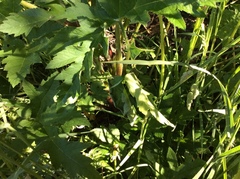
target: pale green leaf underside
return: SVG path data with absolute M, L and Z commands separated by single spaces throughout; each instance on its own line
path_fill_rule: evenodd
M 169 121 L 159 112 L 157 108 L 151 100 L 150 97 L 150 93 L 149 93 L 142 88 L 139 83 L 137 78 L 134 74 L 130 73 L 125 76 L 125 81 L 130 93 L 133 97 L 135 97 L 137 104 L 138 107 L 140 112 L 147 116 L 149 112 L 157 121 L 164 125 L 167 125 L 172 127 L 175 128 L 175 126 Z
M 14 34 L 14 36 L 18 36 L 22 34 L 28 35 L 31 30 L 35 27 L 39 27 L 43 25 L 44 23 L 50 19 L 51 19 L 51 16 L 46 11 L 39 8 L 35 9 L 31 9 L 21 12 L 17 14 L 15 13 L 11 13 L 10 16 L 7 17 L 0 26 L 0 32 L 11 34 Z

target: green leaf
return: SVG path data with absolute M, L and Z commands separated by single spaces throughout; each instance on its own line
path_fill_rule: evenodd
M 4 33 L 13 34 L 14 34 L 15 37 L 20 35 L 23 34 L 28 35 L 32 28 L 36 27 L 40 27 L 52 17 L 46 11 L 39 8 L 35 8 L 37 9 L 29 9 L 24 11 L 17 14 L 16 13 L 12 13 L 4 20 L 2 25 L 0 27 L 0 31 Z
M 65 13 L 62 16 L 62 18 L 67 18 L 68 20 L 72 20 L 77 19 L 83 17 L 93 20 L 96 20 L 96 18 L 93 14 L 90 9 L 90 6 L 84 3 L 83 3 L 76 1 L 75 1 L 73 6 L 70 7 L 66 9 Z
M 59 31 L 56 32 L 56 34 L 49 42 L 46 46 L 44 50 L 46 50 L 46 54 L 47 53 L 51 55 L 54 55 L 60 51 L 64 49 L 68 46 L 78 43 L 84 40 L 91 40 L 91 41 L 98 35 L 102 32 L 102 28 L 101 27 L 97 27 L 97 28 L 92 26 L 91 22 L 90 22 L 86 20 L 82 20 L 80 23 L 80 27 L 77 28 L 73 27 L 67 27 L 63 28 Z
M 205 6 L 216 7 L 216 3 L 219 2 L 224 2 L 224 0 L 198 0 L 198 1 L 201 6 Z
M 237 146 L 232 148 L 227 151 L 222 153 L 220 156 L 221 157 L 227 157 L 233 155 L 239 154 L 240 152 L 240 145 Z
M 169 165 L 170 169 L 174 170 L 172 171 L 177 171 L 178 165 L 177 157 L 175 152 L 174 152 L 172 148 L 169 147 L 167 153 L 167 161 Z
M 2 20 L 6 18 L 9 14 L 10 13 L 16 12 L 15 13 L 19 12 L 22 8 L 20 5 L 21 0 L 3 0 L 5 1 L 1 1 L 0 4 L 0 22 L 2 22 Z
M 69 103 L 69 98 L 73 98 L 72 99 L 76 97 L 78 93 L 79 94 L 80 94 L 81 86 L 80 77 L 81 79 L 81 72 L 82 71 L 78 72 L 74 75 L 72 76 L 74 77 L 69 77 L 69 79 L 65 80 L 64 83 L 62 83 L 61 87 L 60 85 L 61 90 L 58 95 L 59 95 L 59 99 L 60 97 L 62 101 L 64 103 Z M 72 78 L 72 82 L 71 80 Z M 57 80 L 57 77 L 56 78 Z
M 177 6 L 171 6 L 167 7 L 157 12 L 163 15 L 175 26 L 182 29 L 186 29 L 186 25 L 184 20 L 183 17 L 182 17 L 180 12 L 177 8 Z
M 40 114 L 44 111 L 45 111 L 47 107 L 52 105 L 54 102 L 54 97 L 58 92 L 59 82 L 55 80 L 54 81 L 55 75 L 54 73 L 53 75 L 48 78 L 47 81 L 43 81 L 40 86 L 40 87 L 36 89 L 33 85 L 25 80 L 23 81 L 22 85 L 25 92 L 29 97 L 31 101 L 31 103 L 30 104 L 34 114 L 34 116 L 38 114 L 36 113 Z
M 56 138 L 49 138 L 49 140 L 45 141 L 39 149 L 45 150 L 50 156 L 51 162 L 56 169 L 60 169 L 62 168 L 67 171 L 68 175 L 69 174 L 70 178 L 92 178 L 96 179 L 101 178 L 99 174 L 91 164 L 91 160 L 88 158 L 82 155 L 81 152 L 82 151 L 88 147 L 90 145 L 86 143 L 74 142 L 67 141 L 66 139 Z
M 92 51 L 86 53 L 83 63 L 84 69 L 84 74 L 83 72 L 84 78 L 88 81 L 90 81 L 92 68 L 93 66 L 93 50 L 90 50 Z
M 145 115 L 146 116 L 150 113 L 157 121 L 164 125 L 170 126 L 174 128 L 175 128 L 175 125 L 174 125 L 169 121 L 160 113 L 152 100 L 152 95 L 143 89 L 140 84 L 138 79 L 137 78 L 133 73 L 130 73 L 125 76 L 125 81 L 130 93 L 133 97 L 135 97 L 139 111 Z
M 28 97 L 32 100 L 33 100 L 38 97 L 41 93 L 35 89 L 35 87 L 30 83 L 25 80 L 24 80 L 22 84 L 24 90 Z
M 20 51 L 18 50 L 13 53 L 15 54 L 10 55 L 3 60 L 2 63 L 5 64 L 4 70 L 8 72 L 7 76 L 12 86 L 14 87 L 21 82 L 22 78 L 25 78 L 28 73 L 29 75 L 30 71 L 30 67 L 32 64 L 41 62 L 41 60 L 38 54 L 34 53 L 30 54 L 26 53 L 24 53 L 24 50 Z
M 165 7 L 165 5 L 162 1 L 156 0 L 152 0 L 151 2 L 144 0 L 134 0 L 128 1 L 124 0 L 99 0 L 99 8 L 94 10 L 96 16 L 107 21 L 118 21 L 121 19 L 126 18 L 130 19 L 132 23 L 136 22 L 140 22 L 144 24 L 146 24 L 149 20 L 149 16 L 147 12 L 147 11 L 152 10 L 159 10 Z M 104 12 L 100 14 L 96 12 L 100 10 L 102 12 Z
M 45 132 L 40 124 L 34 120 L 30 120 L 24 119 L 26 120 L 21 120 L 19 123 L 18 129 L 20 129 L 21 134 L 23 134 L 29 139 L 37 139 L 45 137 L 47 137 L 46 133 Z
M 46 68 L 48 69 L 52 69 L 59 68 L 72 63 L 74 62 L 78 63 L 82 63 L 84 59 L 85 55 L 85 53 L 89 51 L 90 50 L 89 47 L 91 42 L 89 41 L 84 41 L 82 45 L 78 44 L 69 46 L 67 47 L 63 50 L 58 53 L 57 54 L 53 59 L 47 66 Z
M 135 40 L 132 44 L 131 42 L 130 48 L 130 52 L 131 54 L 130 55 L 131 59 L 136 59 L 136 57 L 142 52 L 151 51 L 153 50 L 143 49 L 136 47 L 135 42 Z
M 81 118 L 79 114 L 80 113 L 76 113 L 77 115 L 76 117 L 71 119 L 72 120 L 68 120 L 61 126 L 64 132 L 66 133 L 70 132 L 73 128 L 73 127 L 80 126 L 85 126 L 90 127 L 91 125 L 88 119 L 87 118 L 82 116 Z
M 206 162 L 200 159 L 195 159 L 194 161 L 188 162 L 184 164 L 185 165 L 181 167 L 175 177 L 176 178 L 194 178 L 195 174 L 197 174 L 199 170 L 203 167 L 204 167 L 204 166 Z
M 74 104 L 70 104 L 66 105 L 60 101 L 54 103 L 50 106 L 46 108 L 46 110 L 39 115 L 39 117 L 38 121 L 41 123 L 47 134 L 47 135 L 52 137 L 58 135 L 58 131 L 61 125 L 61 129 L 63 129 L 63 132 L 69 132 L 72 128 L 73 127 L 77 125 L 83 125 L 89 127 L 91 126 L 89 122 L 86 117 L 84 117 L 81 113 L 81 111 L 77 111 L 77 109 Z
M 102 142 L 106 142 L 110 144 L 113 144 L 115 140 L 116 141 L 120 139 L 120 132 L 118 128 L 117 128 L 113 125 L 111 125 L 109 130 L 108 130 L 104 128 L 94 128 L 92 131 L 98 139 L 102 141 Z
M 122 83 L 124 79 L 122 76 L 115 76 L 113 79 L 109 80 L 110 92 L 112 98 L 114 102 L 115 107 L 119 109 L 124 113 L 124 109 L 123 108 L 125 103 L 124 102 L 123 100 L 122 102 L 122 98 L 124 94 L 124 87 Z
M 125 15 L 135 7 L 137 0 L 126 1 L 122 0 L 99 0 L 99 2 L 102 8 L 107 12 L 109 16 L 116 20 L 121 18 L 125 17 Z
M 229 34 L 232 34 L 234 28 L 237 28 L 237 32 L 235 36 L 240 35 L 240 28 L 238 27 L 237 26 L 240 20 L 240 5 L 238 4 L 232 5 L 231 9 L 225 9 L 223 13 L 221 24 L 220 23 L 221 30 L 218 31 L 218 37 L 222 39 L 229 38 Z M 232 28 L 229 28 L 230 27 Z

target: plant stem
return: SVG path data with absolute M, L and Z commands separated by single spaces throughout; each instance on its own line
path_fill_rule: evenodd
M 122 61 L 121 42 L 121 35 L 120 24 L 118 24 L 122 22 L 120 20 L 120 22 L 116 24 L 115 32 L 116 42 L 116 53 L 115 60 L 118 61 Z M 121 63 L 117 63 L 116 66 L 116 70 L 115 74 L 118 76 L 122 76 L 123 66 L 123 64 Z
M 164 31 L 164 27 L 163 16 L 161 15 L 159 15 L 160 32 L 160 41 L 161 57 L 161 61 L 165 61 L 165 42 L 164 40 L 165 36 Z M 164 93 L 164 82 L 165 70 L 165 66 L 164 64 L 162 65 L 161 66 L 160 82 L 159 87 L 159 97 L 161 97 Z
M 143 120 L 141 130 L 140 137 L 140 141 L 142 141 L 141 144 L 138 149 L 137 163 L 140 164 L 141 157 L 143 148 L 143 144 L 145 139 L 145 134 L 146 134 L 149 123 L 149 118 L 150 112 L 149 114 L 145 116 L 144 121 Z M 129 177 L 127 178 L 130 179 L 131 179 L 136 172 L 136 178 L 140 178 L 138 176 L 138 167 L 136 166 L 135 165 Z
M 37 8 L 37 6 L 28 2 L 27 2 L 23 0 L 23 1 L 20 2 L 20 4 L 26 8 L 31 9 Z

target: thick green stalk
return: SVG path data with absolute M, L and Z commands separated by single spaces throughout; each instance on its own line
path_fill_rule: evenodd
M 21 5 L 26 8 L 31 9 L 37 8 L 37 6 L 28 2 L 27 2 L 23 0 L 23 1 L 20 2 Z
M 202 18 L 197 18 L 197 19 L 194 26 L 193 34 L 190 41 L 189 48 L 187 54 L 185 63 L 189 64 L 191 58 L 197 42 L 201 29 L 201 24 L 202 24 L 204 19 Z
M 114 60 L 117 61 L 122 61 L 121 42 L 121 31 L 120 24 L 118 24 L 122 22 L 120 20 L 120 22 L 116 24 L 115 32 L 116 42 L 115 41 L 116 45 L 116 55 Z M 122 76 L 123 68 L 123 64 L 121 63 L 116 63 L 116 70 L 115 74 L 119 76 Z
M 159 15 L 160 32 L 160 41 L 161 57 L 161 61 L 165 61 L 165 43 L 164 39 L 165 39 L 164 27 L 163 16 L 161 15 Z M 160 82 L 159 87 L 159 97 L 161 97 L 164 93 L 164 86 L 165 70 L 165 66 L 164 64 L 162 65 L 161 66 Z

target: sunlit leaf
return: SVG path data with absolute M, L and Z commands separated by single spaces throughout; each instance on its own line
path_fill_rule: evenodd
M 174 128 L 175 128 L 175 125 L 174 125 L 169 121 L 159 112 L 157 108 L 154 104 L 151 98 L 151 94 L 143 89 L 140 84 L 137 78 L 134 74 L 130 73 L 125 76 L 125 81 L 130 93 L 136 100 L 139 111 L 143 113 L 143 114 L 147 116 L 149 112 L 157 121 L 164 125 L 170 126 Z
M 22 34 L 28 35 L 32 28 L 36 27 L 40 27 L 47 21 L 51 18 L 49 14 L 45 10 L 38 8 L 34 9 L 29 9 L 25 11 L 21 12 L 17 14 L 15 13 L 11 13 L 3 22 L 0 27 L 0 31 L 6 33 L 10 34 L 14 34 L 14 36 L 18 36 Z
M 69 46 L 65 49 L 59 52 L 47 66 L 48 70 L 49 69 L 59 68 L 64 66 L 73 62 L 82 63 L 84 59 L 85 55 L 85 53 L 89 51 L 90 50 L 89 47 L 91 42 L 89 41 L 85 41 L 81 46 L 76 44 L 76 45 Z
M 21 82 L 22 78 L 25 78 L 28 73 L 29 75 L 30 71 L 30 66 L 35 63 L 37 63 L 41 61 L 40 57 L 36 53 L 28 54 L 24 53 L 24 50 L 20 51 L 15 51 L 14 54 L 10 55 L 3 60 L 2 63 L 5 64 L 4 70 L 8 72 L 7 76 L 12 86 L 14 87 Z

